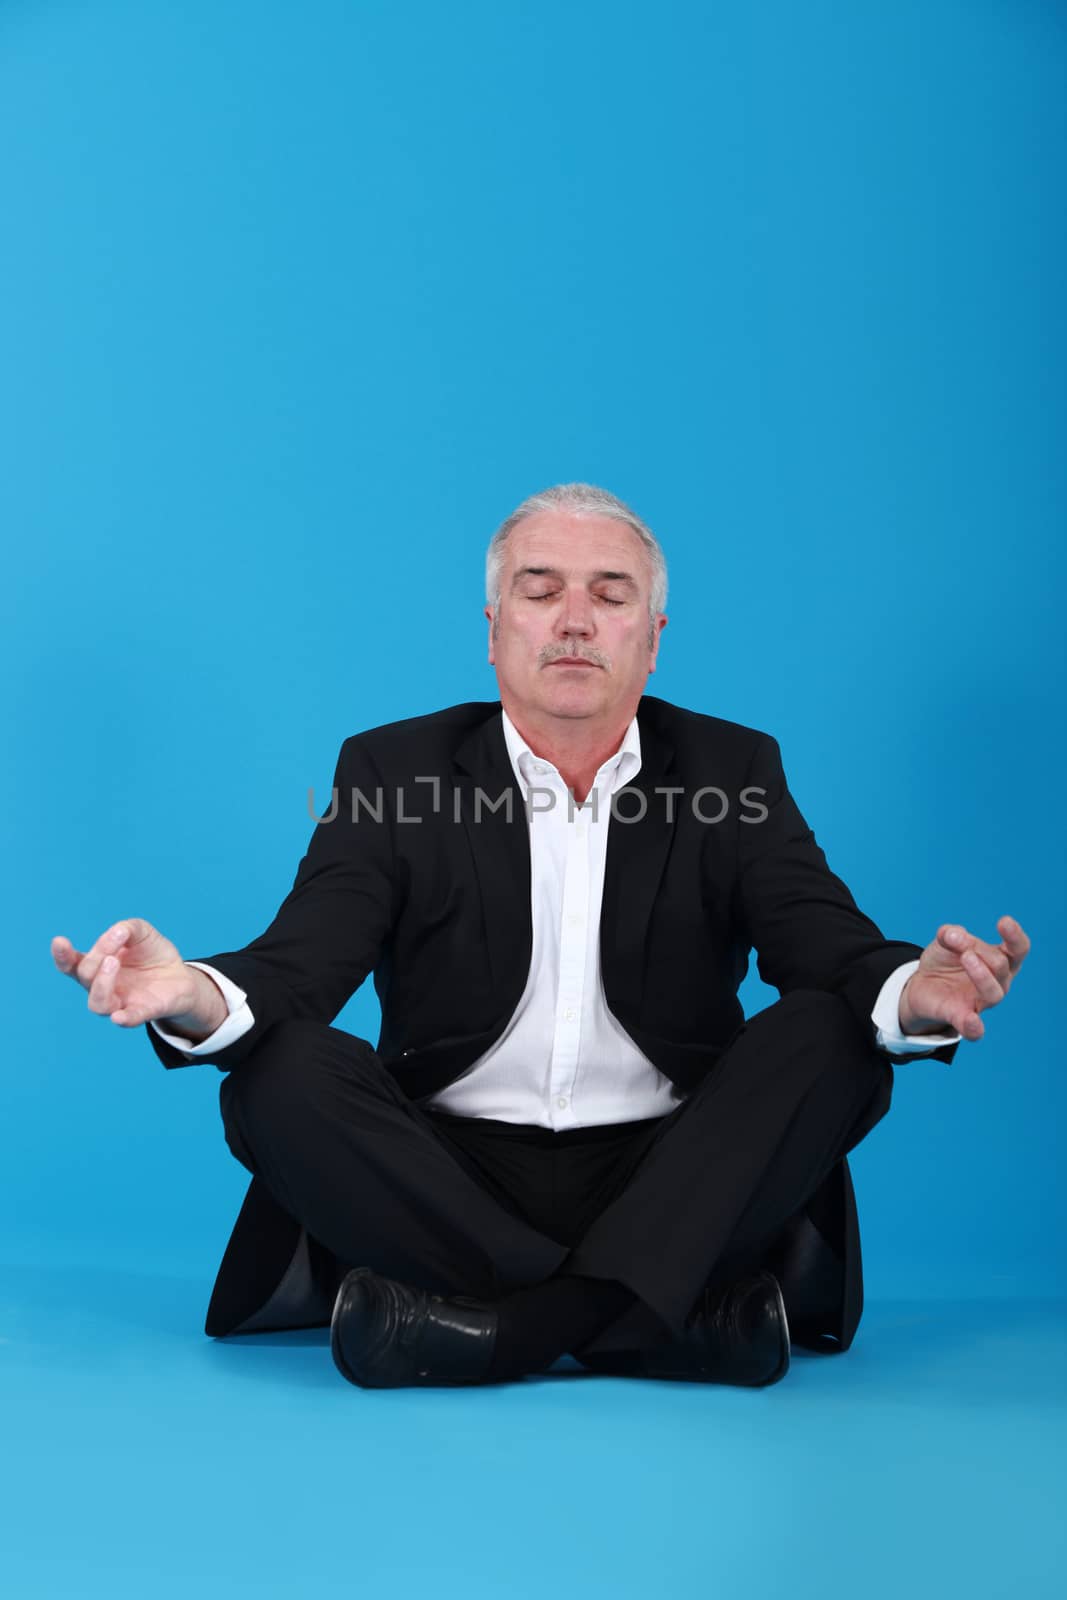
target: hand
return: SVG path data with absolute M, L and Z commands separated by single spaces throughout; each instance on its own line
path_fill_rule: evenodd
M 1002 1002 L 1030 948 L 1030 941 L 1021 926 L 1010 916 L 1001 916 L 996 925 L 1003 938 L 999 945 L 986 944 L 959 925 L 947 924 L 939 928 L 936 938 L 923 951 L 918 968 L 910 977 L 901 995 L 899 1010 L 902 1032 L 912 1035 L 955 1029 L 965 1040 L 976 1041 L 986 1031 L 978 1013 Z
M 185 965 L 176 947 L 143 918 L 128 918 L 109 927 L 86 953 L 76 950 L 68 939 L 59 935 L 51 941 L 52 956 L 58 970 L 75 979 L 88 993 L 89 1011 L 110 1017 L 117 1026 L 132 1028 L 154 1019 L 193 1019 L 209 1021 L 201 982 L 207 975 Z M 226 1015 L 226 1005 L 216 985 L 206 980 L 221 1006 L 220 1020 Z

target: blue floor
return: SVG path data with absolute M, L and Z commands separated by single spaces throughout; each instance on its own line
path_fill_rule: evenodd
M 316 1592 L 414 1597 L 708 1596 L 781 1597 L 1060 1596 L 1065 1592 L 1065 1306 L 1007 1301 L 871 1303 L 852 1352 L 837 1359 L 796 1354 L 787 1379 L 764 1392 L 620 1380 L 568 1372 L 499 1389 L 365 1393 L 346 1384 L 333 1369 L 324 1331 L 213 1342 L 201 1335 L 204 1283 L 158 1275 L 19 1266 L 4 1271 L 0 1301 L 3 1443 L 0 1491 L 0 1589 L 15 1600 L 39 1596 L 305 1596 Z

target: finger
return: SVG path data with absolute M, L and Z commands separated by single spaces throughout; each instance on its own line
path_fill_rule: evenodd
M 126 945 L 129 938 L 130 930 L 127 922 L 123 921 L 112 925 L 101 934 L 87 953 L 81 958 L 77 971 L 78 980 L 88 989 L 96 979 L 103 961 L 110 955 L 114 955 Z
M 976 1012 L 970 1011 L 963 1014 L 957 1019 L 949 1019 L 951 1024 L 963 1039 L 974 1042 L 982 1038 L 986 1027 Z
M 121 1027 L 131 1028 L 139 1026 L 147 1020 L 147 1013 L 140 1010 L 135 1006 L 127 1005 L 118 1008 L 111 1012 L 111 1021 Z
M 157 1019 L 161 1014 L 157 1007 L 144 999 L 135 1003 L 131 1001 L 119 1005 L 111 1012 L 110 1020 L 117 1025 L 126 1028 L 136 1028 L 153 1019 Z
M 982 975 L 982 968 L 972 969 L 967 959 L 970 954 L 977 954 L 1000 987 L 996 1000 L 990 999 L 986 1002 L 991 1004 L 1004 997 L 1012 976 L 1012 969 L 1007 951 L 1001 946 L 991 945 L 971 934 L 962 925 L 946 924 L 938 930 L 937 941 L 958 959 L 970 976 Z
M 58 969 L 78 982 L 84 989 L 88 990 L 98 969 L 101 957 L 94 957 L 91 952 L 83 952 L 76 949 L 69 940 L 61 937 L 53 941 L 53 956 Z
M 946 1007 L 942 1019 L 942 1025 L 947 1029 L 952 1029 L 965 1040 L 974 1041 L 981 1038 L 985 1031 L 985 1025 L 975 1009 L 963 1002 Z
M 1005 993 L 1010 985 L 1012 974 L 1010 959 L 1003 945 L 991 945 L 981 940 L 975 939 L 969 951 L 963 954 L 973 953 L 977 954 L 1002 987 Z
M 90 954 L 99 954 L 102 958 L 106 955 L 115 953 L 130 941 L 131 929 L 128 921 L 124 920 L 111 925 L 98 939 L 95 943 Z
M 109 955 L 102 958 L 96 976 L 91 984 L 87 1003 L 90 1010 L 97 1014 L 108 1014 L 116 1008 L 114 993 L 115 983 L 121 964 L 117 956 Z
M 55 965 L 60 971 L 69 976 L 77 978 L 77 968 L 80 961 L 84 959 L 84 953 L 77 950 L 66 936 L 56 936 L 51 941 L 51 951 Z
M 111 1012 L 111 1020 L 119 1026 L 127 1028 L 138 1027 L 150 1020 L 156 1019 L 174 1013 L 175 1005 L 167 994 L 161 994 L 158 990 L 149 992 L 141 990 L 135 998 L 127 994 Z
M 997 926 L 1003 940 L 1003 946 L 1006 950 L 1013 974 L 1018 971 L 1019 967 L 1031 948 L 1031 942 L 1019 923 L 1012 917 L 1005 915 L 998 920 Z
M 1006 989 L 998 980 L 977 949 L 972 948 L 964 952 L 961 958 L 961 964 L 972 984 L 984 1008 L 998 1004 L 1004 997 Z

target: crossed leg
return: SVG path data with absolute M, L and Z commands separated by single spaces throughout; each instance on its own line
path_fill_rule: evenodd
M 560 1274 L 621 1284 L 634 1295 L 634 1305 L 605 1330 L 603 1348 L 622 1349 L 678 1331 L 707 1281 L 728 1283 L 758 1261 L 844 1153 L 851 1149 L 888 1109 L 893 1073 L 840 999 L 805 990 L 788 996 L 751 1019 L 702 1085 L 664 1120 L 565 1135 L 497 1126 L 502 1139 L 474 1120 L 435 1117 L 409 1100 L 366 1042 L 318 1023 L 295 1021 L 275 1025 L 251 1057 L 223 1081 L 221 1097 L 226 1134 L 233 1153 L 266 1184 L 276 1201 L 341 1263 L 371 1266 L 383 1274 L 445 1295 L 463 1293 L 493 1299 Z M 552 1188 L 553 1210 L 546 1214 L 544 1198 Z

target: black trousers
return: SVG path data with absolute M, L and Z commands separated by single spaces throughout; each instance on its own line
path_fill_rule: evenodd
M 444 1114 L 412 1102 L 366 1041 L 323 1024 L 290 1020 L 271 1027 L 253 1053 L 223 1080 L 220 1094 L 227 1142 L 235 1155 L 343 1269 L 358 1264 L 440 1293 L 492 1298 L 560 1271 L 621 1282 L 636 1294 L 638 1304 L 589 1348 L 622 1350 L 679 1330 L 706 1283 L 726 1284 L 766 1263 L 784 1226 L 889 1107 L 894 1072 L 841 999 L 823 992 L 799 991 L 783 998 L 745 1023 L 707 1079 L 670 1114 L 653 1120 L 563 1131 Z

